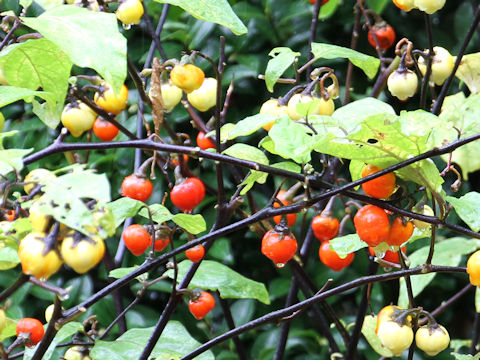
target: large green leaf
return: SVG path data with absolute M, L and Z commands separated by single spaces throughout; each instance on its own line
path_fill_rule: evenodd
M 268 62 L 265 74 L 265 78 L 266 84 L 268 91 L 273 92 L 273 87 L 277 81 L 282 75 L 293 63 L 298 56 L 300 56 L 300 53 L 294 52 L 290 49 L 285 47 L 279 47 L 274 49 L 268 54 L 273 58 Z
M 141 329 L 138 328 L 129 330 L 114 341 L 107 341 L 97 340 L 94 346 L 91 350 L 90 355 L 93 359 L 126 360 L 138 359 L 146 343 L 154 329 L 154 327 Z M 152 358 L 165 360 L 170 359 L 178 359 L 196 349 L 201 345 L 191 336 L 180 322 L 176 321 L 169 321 L 166 326 L 159 340 L 152 351 Z M 211 351 L 207 351 L 194 358 L 198 360 L 214 360 L 214 356 Z
M 380 60 L 374 57 L 366 55 L 351 49 L 342 47 L 335 45 L 320 43 L 312 43 L 312 52 L 315 58 L 333 59 L 340 58 L 346 58 L 350 60 L 352 64 L 362 69 L 364 72 L 371 80 L 376 74 L 380 65 Z
M 30 153 L 34 149 L 3 149 L 3 139 L 15 135 L 18 131 L 9 131 L 11 132 L 0 133 L 0 175 L 6 175 L 14 170 L 19 171 L 23 169 L 23 157 Z
M 194 0 L 196 1 L 188 0 L 155 0 L 161 3 L 166 3 L 181 7 L 184 10 L 196 18 L 209 22 L 215 23 L 229 28 L 234 34 L 239 35 L 245 34 L 248 30 L 232 9 L 227 1 L 228 0 Z
M 18 254 L 17 249 L 14 248 L 9 246 L 6 246 L 0 249 L 0 270 L 6 270 L 11 269 L 17 266 L 20 262 L 20 260 Z
M 55 97 L 53 93 L 42 91 L 34 91 L 30 89 L 16 87 L 14 86 L 0 86 L 0 107 L 2 107 L 17 101 L 22 100 L 30 103 L 34 101 L 36 96 L 46 100 L 54 101 Z
M 462 255 L 470 254 L 480 248 L 480 240 L 476 239 L 470 239 L 458 237 L 455 237 L 435 244 L 435 250 L 432 262 L 433 265 L 449 266 L 458 266 L 461 260 Z M 429 273 L 427 274 L 415 275 L 411 276 L 412 289 L 414 297 L 421 293 L 429 283 L 433 280 L 437 273 Z M 427 259 L 429 251 L 429 246 L 426 246 L 409 255 L 410 263 L 411 268 L 424 264 Z M 407 308 L 408 306 L 408 299 L 406 285 L 404 279 L 401 277 L 398 304 L 399 306 Z
M 480 193 L 476 192 L 470 192 L 459 198 L 451 197 L 446 197 L 445 200 L 451 203 L 455 209 L 456 212 L 459 216 L 473 231 L 478 232 L 480 229 L 480 218 L 478 215 L 480 212 Z
M 279 116 L 272 115 L 268 114 L 255 114 L 257 115 L 250 116 L 240 121 L 234 125 L 230 123 L 226 124 L 222 127 L 222 130 L 227 132 L 226 135 L 226 139 L 232 140 L 240 136 L 246 136 L 251 134 L 255 132 L 263 126 L 272 122 L 276 120 Z
M 92 11 L 72 5 L 62 5 L 48 9 L 37 18 L 22 18 L 23 23 L 36 30 L 66 53 L 75 64 L 82 67 L 94 68 L 114 89 L 119 90 L 126 77 L 127 71 L 127 63 L 126 59 L 127 47 L 127 41 L 119 31 L 115 14 L 109 13 Z
M 4 49 L 0 54 L 0 66 L 3 70 L 5 77 L 12 86 L 14 86 L 36 90 L 40 88 L 54 95 L 54 102 L 49 98 L 46 106 L 48 110 L 37 114 L 49 127 L 54 128 L 58 125 L 68 87 L 68 81 L 72 64 L 68 56 L 49 40 L 42 38 L 11 45 Z M 41 116 L 41 114 L 51 114 L 51 116 Z M 40 108 L 39 103 L 36 108 Z
M 197 288 L 206 289 L 214 291 L 218 290 L 222 298 L 252 299 L 256 299 L 266 304 L 270 303 L 269 296 L 264 284 L 249 279 L 232 270 L 228 267 L 220 263 L 214 261 L 204 260 L 190 283 L 189 288 L 193 289 Z M 181 282 L 183 278 L 192 264 L 190 260 L 185 260 L 178 264 L 178 282 Z M 173 270 L 170 270 L 164 274 L 173 279 Z
M 113 214 L 114 218 L 115 227 L 119 226 L 123 223 L 126 218 L 135 216 L 138 212 L 145 204 L 140 201 L 126 197 L 123 197 L 116 200 L 105 205 L 106 208 L 110 209 Z

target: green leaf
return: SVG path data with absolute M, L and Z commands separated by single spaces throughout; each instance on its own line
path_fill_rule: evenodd
M 269 296 L 264 284 L 251 280 L 230 269 L 230 268 L 220 263 L 214 261 L 204 260 L 190 283 L 189 288 L 193 289 L 198 288 L 214 291 L 218 290 L 222 298 L 251 299 L 256 299 L 265 304 L 270 304 Z M 178 264 L 178 282 L 180 283 L 192 264 L 190 260 L 185 260 Z M 164 274 L 173 279 L 173 270 L 169 270 Z
M 91 227 L 95 220 L 91 212 L 81 199 L 93 199 L 102 204 L 110 201 L 110 185 L 105 174 L 97 174 L 90 170 L 85 170 L 78 167 L 74 167 L 72 172 L 65 174 L 54 179 L 49 179 L 47 183 L 39 182 L 44 185 L 43 189 L 44 193 L 39 200 L 39 209 L 43 212 L 54 217 L 58 221 L 88 236 L 96 235 L 96 233 L 90 233 L 87 229 Z
M 105 207 L 109 209 L 113 213 L 115 226 L 116 227 L 120 226 L 124 221 L 127 218 L 135 216 L 138 212 L 145 204 L 140 201 L 126 197 L 121 198 L 116 200 L 112 202 L 105 204 Z
M 456 360 L 479 360 L 480 358 L 480 353 L 479 353 L 474 356 L 469 354 L 467 355 L 456 353 L 452 352 L 451 355 L 455 357 L 453 358 Z
M 375 76 L 377 72 L 380 65 L 380 60 L 374 57 L 366 55 L 351 49 L 329 44 L 319 43 L 312 43 L 312 52 L 315 58 L 333 59 L 340 58 L 346 58 L 350 60 L 352 64 L 362 69 L 367 76 L 371 79 Z
M 127 41 L 119 31 L 116 14 L 92 11 L 72 5 L 62 5 L 48 9 L 37 18 L 21 18 L 25 25 L 38 31 L 46 38 L 58 46 L 77 66 L 92 68 L 98 72 L 115 90 L 119 90 L 126 78 L 127 68 L 126 54 L 127 50 Z
M 126 360 L 130 360 L 139 358 L 154 327 L 141 329 L 137 328 L 129 330 L 114 341 L 107 341 L 97 340 L 94 346 L 91 350 L 90 355 L 93 359 Z M 159 340 L 153 349 L 151 357 L 159 360 L 178 359 L 196 349 L 201 345 L 191 336 L 180 322 L 176 321 L 169 321 L 166 326 Z M 194 358 L 198 360 L 214 360 L 214 356 L 211 351 L 207 351 Z
M 49 127 L 54 128 L 58 125 L 68 87 L 68 81 L 70 74 L 72 63 L 65 53 L 60 50 L 55 44 L 46 39 L 42 38 L 11 45 L 4 49 L 0 54 L 0 66 L 3 70 L 5 77 L 10 84 L 14 86 L 36 90 L 39 88 L 54 95 L 54 102 L 52 97 L 48 97 L 46 108 L 51 116 L 40 116 L 41 120 Z M 40 109 L 41 105 L 35 102 L 36 105 L 34 109 Z
M 257 115 L 247 117 L 232 126 L 231 122 L 222 126 L 222 130 L 228 126 L 228 133 L 225 140 L 232 140 L 240 136 L 246 136 L 252 134 L 265 125 L 270 123 L 276 120 L 279 116 L 272 115 L 266 114 L 255 114 Z
M 268 91 L 273 92 L 273 88 L 275 84 L 278 80 L 288 68 L 292 65 L 296 58 L 300 56 L 301 54 L 297 52 L 294 52 L 290 49 L 286 47 L 277 47 L 272 50 L 269 54 L 273 59 L 269 60 L 266 70 L 265 74 L 265 78 L 266 84 Z
M 83 330 L 84 328 L 82 324 L 78 322 L 70 322 L 62 326 L 62 328 L 58 331 L 42 358 L 42 360 L 47 360 L 52 358 L 54 352 L 57 345 L 63 342 L 71 337 L 78 332 Z M 36 350 L 39 345 L 33 347 L 26 347 L 25 352 L 23 359 L 26 360 L 30 360 L 33 356 Z
M 0 133 L 0 175 L 6 175 L 14 170 L 19 171 L 23 170 L 23 157 L 32 152 L 33 149 L 9 149 L 5 150 L 3 146 L 3 138 L 11 137 L 17 134 L 17 131 L 9 131 L 11 132 Z
M 372 348 L 380 355 L 388 358 L 393 357 L 393 355 L 390 350 L 389 350 L 382 345 L 379 338 L 375 333 L 377 318 L 376 316 L 368 315 L 364 318 L 364 322 L 361 331 Z
M 0 337 L 0 341 L 2 341 L 9 337 L 16 336 L 16 326 L 17 322 L 9 318 L 6 319 L 6 324 L 2 331 L 1 332 Z
M 321 6 L 319 17 L 320 20 L 324 20 L 327 19 L 333 15 L 336 11 L 338 9 L 340 0 L 330 0 L 325 4 Z
M 255 147 L 249 145 L 237 143 L 224 150 L 222 153 L 239 159 L 247 160 L 255 162 L 266 165 L 270 164 L 266 155 L 262 151 Z
M 459 198 L 451 197 L 446 197 L 445 200 L 451 203 L 455 209 L 455 210 L 458 215 L 473 231 L 478 232 L 480 229 L 480 219 L 478 215 L 480 212 L 480 193 L 476 192 L 470 192 Z
M 138 268 L 138 266 L 134 266 L 132 267 L 122 268 L 118 268 L 113 270 L 109 272 L 108 277 L 113 278 L 119 279 L 124 277 L 132 272 Z M 136 278 L 142 277 L 145 274 L 143 274 Z
M 164 206 L 160 204 L 154 204 L 150 206 L 149 206 L 152 216 L 152 220 L 158 224 L 161 224 L 174 218 L 174 215 L 170 213 L 170 211 Z M 149 219 L 149 216 L 147 208 L 144 208 L 140 210 L 139 215 L 140 215 L 148 219 Z
M 283 117 L 277 121 L 269 131 L 269 136 L 274 145 L 273 149 L 269 149 L 269 151 L 284 158 L 293 160 L 301 164 L 305 164 L 311 160 L 311 153 L 314 142 L 314 138 L 308 134 L 312 131 L 307 127 L 293 121 L 287 117 Z
M 459 67 L 455 75 L 459 79 L 466 84 L 469 89 L 470 93 L 476 94 L 480 92 L 480 53 L 476 53 L 472 54 L 467 54 L 463 56 Z
M 284 161 L 286 162 L 274 163 L 276 164 L 271 164 L 272 167 L 281 169 L 286 170 L 291 172 L 300 173 L 301 171 L 301 166 L 300 166 L 297 164 L 292 162 Z
M 34 91 L 30 89 L 22 88 L 11 86 L 0 86 L 0 108 L 19 100 L 23 100 L 26 102 L 30 103 L 34 101 L 34 97 L 37 96 L 45 100 L 49 99 L 53 101 L 55 95 L 52 93 L 41 91 Z
M 157 2 L 170 4 L 181 7 L 183 9 L 194 17 L 201 20 L 218 24 L 227 27 L 236 35 L 242 35 L 247 33 L 248 31 L 246 27 L 234 12 L 227 1 L 228 0 L 198 0 L 194 1 L 188 0 L 156 0 Z
M 480 240 L 476 239 L 470 239 L 458 237 L 454 237 L 444 241 L 435 243 L 434 255 L 432 261 L 432 265 L 453 266 L 458 266 L 460 263 L 462 255 L 466 255 L 472 253 L 480 248 Z M 437 273 L 429 273 L 427 274 L 415 275 L 411 276 L 412 289 L 414 297 L 420 294 L 427 285 L 433 280 Z M 427 259 L 429 251 L 429 245 L 422 248 L 409 255 L 410 263 L 411 268 L 424 264 Z M 404 279 L 401 277 L 398 304 L 399 306 L 407 308 L 408 306 L 408 299 L 406 285 Z
M 18 254 L 17 249 L 14 248 L 9 246 L 7 246 L 0 249 L 0 270 L 6 270 L 11 269 L 17 266 L 20 262 L 20 260 Z
M 368 247 L 368 245 L 360 239 L 356 233 L 340 237 L 337 237 L 331 240 L 330 241 L 330 248 L 336 252 L 341 258 L 345 258 L 348 254 L 353 253 L 363 248 Z
M 202 215 L 198 214 L 193 215 L 189 214 L 176 214 L 172 220 L 179 226 L 190 233 L 195 235 L 200 233 L 206 230 L 206 223 Z

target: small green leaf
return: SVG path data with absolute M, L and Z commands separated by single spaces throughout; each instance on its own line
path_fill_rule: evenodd
M 121 198 L 116 200 L 112 202 L 105 204 L 105 207 L 111 210 L 113 214 L 114 218 L 115 227 L 120 226 L 124 221 L 127 218 L 135 216 L 138 212 L 144 205 L 143 202 L 126 197 Z
M 152 215 L 152 219 L 155 223 L 160 224 L 161 224 L 174 218 L 174 215 L 170 213 L 170 211 L 164 206 L 160 204 L 154 204 L 150 206 L 149 207 Z M 148 209 L 144 208 L 140 210 L 139 215 L 140 215 L 148 219 L 149 219 Z
M 127 42 L 125 38 L 119 31 L 116 14 L 92 11 L 72 5 L 62 5 L 49 9 L 36 18 L 26 17 L 21 18 L 25 25 L 40 32 L 44 37 L 58 46 L 77 66 L 92 68 L 98 72 L 115 90 L 119 90 L 125 80 L 127 72 L 127 63 L 126 59 L 127 47 Z
M 189 214 L 176 214 L 172 220 L 179 226 L 190 233 L 195 235 L 200 233 L 206 230 L 206 223 L 202 215 L 198 214 L 193 215 Z
M 251 134 L 255 132 L 263 126 L 272 122 L 276 120 L 279 116 L 272 115 L 266 114 L 256 114 L 256 115 L 248 117 L 240 121 L 233 126 L 228 129 L 228 135 L 227 139 L 232 140 L 240 136 L 246 136 Z M 230 123 L 223 125 L 222 129 L 231 124 Z
M 272 167 L 281 169 L 286 170 L 291 172 L 300 173 L 301 171 L 301 166 L 298 165 L 298 164 L 291 162 L 286 161 L 278 163 L 272 164 L 271 165 Z
M 353 253 L 363 248 L 368 247 L 368 245 L 360 239 L 356 233 L 340 237 L 337 237 L 331 240 L 330 241 L 330 248 L 336 252 L 341 258 L 345 258 L 348 254 Z
M 325 20 L 334 15 L 339 6 L 339 4 L 340 0 L 331 0 L 321 6 L 319 17 L 320 20 Z
M 297 52 L 294 52 L 290 49 L 286 47 L 277 47 L 272 50 L 269 54 L 273 59 L 269 60 L 266 70 L 265 74 L 265 78 L 266 84 L 268 91 L 273 92 L 273 88 L 275 84 L 278 80 L 288 68 L 292 65 L 296 58 L 300 56 L 301 54 Z
M 319 43 L 312 43 L 312 52 L 316 58 L 332 59 L 341 58 L 346 58 L 350 60 L 352 64 L 362 69 L 367 76 L 371 79 L 375 76 L 377 72 L 380 65 L 380 60 L 374 57 L 366 55 L 351 49 L 329 44 Z
M 453 358 L 456 360 L 480 360 L 480 353 L 478 353 L 475 355 L 474 356 L 469 354 L 467 355 L 456 353 L 452 352 L 451 355 L 455 357 Z
M 18 254 L 17 249 L 13 249 L 15 248 L 8 246 L 0 249 L 0 270 L 6 270 L 11 269 L 17 266 L 20 262 L 20 260 Z
M 256 162 L 261 164 L 268 165 L 269 163 L 267 156 L 263 152 L 257 148 L 249 145 L 237 143 L 224 150 L 223 153 L 224 154 L 240 159 Z
M 232 9 L 227 1 L 228 0 L 198 0 L 194 1 L 188 0 L 155 0 L 161 3 L 167 3 L 180 7 L 193 16 L 198 19 L 228 27 L 235 35 L 241 35 L 246 34 L 248 30 Z
M 193 289 L 198 288 L 214 291 L 218 290 L 222 298 L 251 299 L 256 299 L 266 304 L 270 303 L 269 296 L 264 284 L 251 280 L 230 269 L 230 268 L 220 263 L 214 261 L 204 260 L 190 283 L 189 288 Z M 185 260 L 178 264 L 178 282 L 181 282 L 183 278 L 192 264 L 190 260 Z M 173 279 L 173 270 L 169 270 L 164 274 Z
M 470 239 L 458 237 L 454 237 L 447 240 L 442 241 L 435 244 L 435 249 L 432 261 L 432 265 L 453 266 L 458 266 L 461 260 L 462 255 L 466 255 L 472 253 L 480 248 L 480 240 L 476 239 Z M 414 297 L 420 294 L 427 285 L 433 280 L 437 273 L 429 273 L 427 274 L 415 275 L 411 276 L 412 289 Z M 411 268 L 424 264 L 427 259 L 430 246 L 426 246 L 409 255 L 410 263 Z M 401 277 L 398 304 L 399 306 L 407 308 L 408 306 L 408 301 L 406 285 L 404 279 Z
M 129 274 L 138 268 L 138 266 L 133 266 L 135 267 L 119 268 L 115 269 L 109 272 L 108 277 L 113 278 L 119 279 Z
M 17 322 L 9 318 L 6 319 L 6 324 L 2 331 L 0 335 L 0 341 L 2 341 L 9 337 L 16 336 L 16 326 Z
M 361 331 L 372 348 L 380 355 L 388 358 L 393 357 L 393 354 L 381 344 L 380 340 L 375 333 L 377 318 L 376 316 L 368 315 L 364 318 L 364 322 Z
M 470 192 L 459 198 L 451 197 L 446 197 L 445 200 L 451 203 L 455 209 L 456 212 L 459 216 L 473 231 L 478 232 L 480 229 L 480 219 L 478 215 L 480 212 L 480 193 L 476 192 Z
M 93 359 L 126 360 L 138 359 L 154 329 L 155 328 L 151 327 L 142 329 L 136 328 L 129 330 L 114 341 L 108 341 L 96 340 L 94 346 L 91 350 L 90 355 Z M 180 322 L 176 321 L 169 321 L 166 326 L 159 340 L 152 351 L 151 357 L 156 359 L 163 360 L 178 359 L 183 356 L 198 348 L 201 344 L 194 339 Z M 214 356 L 211 351 L 207 351 L 194 358 L 197 360 L 215 360 Z

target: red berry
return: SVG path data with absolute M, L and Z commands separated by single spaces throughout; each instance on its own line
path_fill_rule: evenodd
M 185 253 L 188 259 L 194 263 L 196 263 L 203 259 L 205 252 L 204 246 L 201 244 L 199 244 L 185 251 Z
M 190 311 L 194 317 L 198 320 L 202 319 L 214 308 L 215 304 L 215 300 L 213 296 L 208 292 L 202 291 L 197 299 L 191 299 L 188 304 Z
M 285 206 L 291 205 L 291 201 L 290 201 L 285 198 L 288 192 L 284 190 L 280 190 L 277 195 L 277 199 L 281 201 L 281 203 Z M 288 225 L 290 227 L 294 225 L 296 221 L 296 213 L 288 213 L 290 214 L 286 214 Z M 273 217 L 273 219 L 276 224 L 279 224 L 281 220 L 282 216 L 283 215 L 278 215 Z M 278 209 L 281 205 L 277 202 L 274 202 L 273 206 Z
M 335 218 L 330 217 L 321 215 L 318 215 L 313 218 L 312 223 L 312 227 L 315 237 L 322 242 L 330 240 L 337 236 L 339 229 L 339 225 L 340 227 L 339 221 Z
M 94 123 L 93 126 L 93 131 L 96 136 L 100 139 L 104 141 L 110 141 L 114 138 L 115 138 L 119 131 L 117 127 L 111 123 L 105 120 L 100 119 L 102 118 L 97 118 Z
M 371 205 L 366 205 L 357 212 L 354 218 L 354 223 L 356 231 L 360 238 L 362 240 L 372 247 L 376 247 L 381 243 L 387 241 L 390 231 L 390 225 L 388 217 L 384 210 L 378 207 Z
M 172 203 L 183 211 L 191 211 L 195 207 L 200 204 L 203 199 L 205 195 L 205 187 L 202 181 L 195 177 L 190 177 L 183 182 L 175 186 L 171 191 L 170 195 Z
M 123 235 L 123 240 L 126 246 L 134 255 L 138 256 L 142 254 L 147 250 L 150 245 L 151 247 L 152 240 L 149 234 L 142 226 L 137 224 L 134 224 L 129 226 L 124 230 Z
M 395 190 L 396 178 L 394 173 L 388 173 L 372 180 L 366 182 L 361 185 L 365 193 L 370 196 L 375 198 L 382 199 L 388 198 L 392 195 Z M 366 165 L 362 172 L 362 178 L 375 173 L 383 169 L 381 169 L 372 165 Z
M 16 333 L 18 337 L 21 334 L 29 334 L 30 338 L 30 342 L 27 343 L 27 346 L 33 346 L 40 342 L 44 335 L 44 329 L 42 324 L 39 320 L 32 318 L 24 318 L 19 320 L 16 326 Z
M 295 255 L 297 248 L 297 243 L 296 239 L 293 234 L 285 234 L 278 232 L 274 230 L 270 230 L 263 236 L 261 246 L 261 252 L 270 259 L 278 266 L 281 267 L 291 259 Z
M 209 138 L 207 138 L 205 133 L 203 132 L 199 132 L 197 136 L 197 146 L 204 150 L 211 149 L 215 149 L 216 147 L 212 140 Z
M 133 174 L 124 178 L 121 187 L 121 192 L 122 196 L 124 196 L 141 201 L 145 202 L 149 198 L 152 193 L 153 189 L 153 185 L 150 180 Z
M 168 237 L 167 238 L 161 239 L 156 239 L 155 241 L 154 250 L 158 252 L 161 251 L 169 244 L 170 240 Z
M 368 40 L 372 47 L 376 48 L 376 44 L 373 35 L 374 32 L 378 41 L 379 46 L 383 51 L 391 47 L 395 41 L 396 35 L 394 30 L 392 26 L 386 25 L 385 27 L 381 27 L 377 28 L 375 26 L 370 29 L 368 33 Z
M 414 227 L 412 222 L 404 222 L 401 217 L 396 217 L 393 221 L 390 230 L 388 238 L 386 241 L 390 246 L 400 246 L 406 242 L 407 242 L 413 233 Z
M 323 264 L 335 271 L 339 271 L 345 268 L 351 264 L 354 259 L 354 253 L 349 253 L 346 257 L 342 259 L 338 255 L 334 250 L 330 248 L 330 244 L 329 241 L 324 241 L 321 245 L 319 249 L 319 257 Z

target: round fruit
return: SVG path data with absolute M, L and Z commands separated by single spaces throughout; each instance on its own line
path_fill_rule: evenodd
M 392 352 L 394 356 L 400 356 L 403 352 L 409 348 L 413 341 L 414 335 L 413 331 L 411 327 L 406 325 L 401 325 L 394 321 L 388 320 L 382 322 L 379 327 L 377 334 L 383 346 Z
M 95 92 L 94 100 L 96 104 L 102 108 L 107 112 L 117 115 L 126 108 L 127 104 L 128 96 L 128 88 L 123 84 L 118 94 L 115 93 L 111 85 L 107 83 L 102 83 L 106 90 L 101 94 Z
M 278 100 L 276 99 L 271 99 L 263 103 L 259 111 L 260 114 L 265 114 L 279 116 L 288 115 L 288 110 L 287 106 L 283 105 L 279 105 Z M 263 125 L 262 127 L 267 131 L 269 131 L 275 122 L 276 121 L 272 121 L 272 122 Z
M 384 210 L 378 207 L 371 205 L 366 205 L 357 212 L 354 218 L 354 223 L 356 231 L 360 238 L 362 240 L 367 243 L 371 247 L 375 247 L 381 243 L 387 241 L 390 231 L 390 225 L 388 217 Z
M 73 346 L 66 351 L 63 357 L 66 360 L 92 360 L 92 359 L 88 354 L 88 349 L 81 346 Z
M 340 271 L 349 266 L 353 262 L 354 258 L 354 253 L 348 254 L 345 258 L 341 258 L 334 250 L 330 248 L 330 244 L 329 241 L 324 241 L 321 245 L 319 249 L 319 257 L 323 264 L 335 271 Z
M 187 94 L 187 98 L 191 105 L 195 107 L 198 111 L 204 112 L 208 110 L 216 105 L 217 89 L 217 80 L 214 78 L 205 78 L 201 86 L 197 89 Z
M 201 203 L 205 195 L 205 187 L 202 181 L 195 177 L 190 177 L 183 182 L 179 184 L 175 185 L 170 194 L 171 200 L 173 204 L 183 211 L 190 211 L 194 208 Z
M 393 221 L 391 225 L 389 235 L 386 241 L 388 245 L 393 246 L 400 246 L 408 241 L 408 239 L 412 236 L 414 228 L 413 223 L 408 221 L 404 222 L 401 217 L 396 217 Z
M 189 93 L 201 87 L 202 84 L 205 78 L 204 72 L 198 67 L 192 64 L 187 64 L 185 65 L 175 65 L 170 74 L 170 79 L 173 84 L 187 93 Z
M 433 327 L 426 325 L 420 327 L 417 331 L 415 336 L 415 340 L 417 347 L 424 351 L 427 355 L 432 356 L 436 355 L 442 351 L 447 348 L 450 342 L 450 338 L 447 330 L 443 326 L 439 325 L 437 327 Z
M 124 178 L 122 182 L 121 188 L 121 192 L 122 196 L 124 196 L 141 201 L 145 202 L 149 198 L 153 191 L 153 185 L 150 180 L 133 174 Z
M 201 244 L 200 244 L 186 250 L 185 253 L 188 259 L 194 263 L 198 263 L 201 259 L 202 260 L 205 254 L 205 250 L 203 245 Z
M 120 3 L 115 13 L 118 20 L 120 20 L 124 25 L 138 24 L 144 12 L 144 9 L 141 0 L 125 0 Z
M 475 286 L 480 286 L 480 250 L 478 250 L 470 256 L 467 262 L 467 272 L 469 275 L 469 279 L 471 284 Z
M 416 7 L 415 4 L 415 0 L 393 0 L 394 4 L 399 8 L 404 11 L 408 12 L 409 11 Z
M 97 118 L 94 123 L 93 126 L 93 131 L 96 136 L 103 141 L 110 141 L 116 137 L 119 131 L 117 127 L 108 121 L 104 120 L 100 118 Z
M 397 315 L 399 315 L 399 311 L 404 309 L 400 307 L 395 305 L 388 305 L 381 309 L 377 316 L 377 321 L 375 333 L 377 334 L 379 329 L 380 325 L 381 324 L 386 321 L 394 320 Z M 410 325 L 410 321 L 411 321 L 410 317 L 411 316 L 407 317 L 407 324 Z
M 398 98 L 399 100 L 404 101 L 411 97 L 416 93 L 418 86 L 418 80 L 417 76 L 412 70 L 407 70 L 403 72 L 395 71 L 389 75 L 387 82 L 388 88 L 392 95 Z
M 63 263 L 55 250 L 51 250 L 45 255 L 43 255 L 45 244 L 43 240 L 45 236 L 45 233 L 40 233 L 32 232 L 22 239 L 18 248 L 18 252 L 23 272 L 28 275 L 32 275 L 41 280 L 45 280 L 58 271 Z
M 44 213 L 40 209 L 40 203 L 37 201 L 32 204 L 29 210 L 29 214 L 28 218 L 32 226 L 33 231 L 36 232 L 44 233 L 48 232 L 49 228 L 47 227 L 50 223 L 52 217 Z
M 191 299 L 188 304 L 189 309 L 193 316 L 198 320 L 202 319 L 214 308 L 215 304 L 215 299 L 209 292 L 201 291 L 199 297 L 195 299 Z
M 297 112 L 297 104 L 305 104 L 314 101 L 319 103 L 316 105 L 310 105 L 307 111 L 307 116 L 314 115 L 332 115 L 335 109 L 334 103 L 332 99 L 325 100 L 322 98 L 313 98 L 312 96 L 303 94 L 294 94 L 290 99 L 287 106 L 287 112 L 289 116 L 292 120 L 299 120 L 305 116 Z
M 205 133 L 203 132 L 199 132 L 196 139 L 197 143 L 198 148 L 199 147 L 203 150 L 211 149 L 215 149 L 216 147 L 215 143 L 209 138 L 207 138 Z
M 415 219 L 414 218 L 413 222 L 416 228 L 423 230 L 431 227 L 431 224 Z M 430 206 L 426 205 L 424 205 L 422 209 L 418 211 L 416 211 L 420 214 L 428 216 L 434 216 L 434 214 L 433 210 Z
M 161 91 L 163 103 L 165 110 L 165 112 L 170 113 L 174 108 L 182 99 L 183 93 L 181 89 L 171 83 L 171 81 L 161 83 Z M 151 94 L 149 90 L 150 98 L 152 98 Z
M 105 251 L 105 245 L 103 240 L 98 237 L 85 237 L 84 235 L 78 236 L 77 233 L 72 232 L 63 239 L 60 250 L 62 257 L 66 264 L 79 274 L 85 273 L 98 264 L 103 258 Z
M 56 175 L 46 169 L 41 168 L 37 168 L 29 172 L 24 178 L 24 182 L 29 184 L 24 185 L 24 190 L 28 195 L 35 187 L 39 183 L 45 184 L 56 179 Z
M 376 28 L 375 26 L 370 29 L 368 33 L 368 41 L 372 47 L 376 48 L 376 43 L 373 34 L 375 34 L 378 41 L 378 46 L 379 44 L 380 49 L 385 50 L 390 48 L 394 44 L 396 36 L 395 32 L 392 26 L 386 25 L 387 26 Z
M 381 259 L 388 262 L 398 264 L 400 263 L 398 252 L 387 250 Z M 376 254 L 373 248 L 369 246 L 369 252 L 372 256 L 376 256 Z M 401 249 L 403 253 L 406 253 L 406 247 L 402 247 Z M 386 265 L 381 263 L 382 268 L 388 266 Z
M 366 182 L 361 185 L 365 193 L 370 196 L 379 199 L 384 199 L 388 198 L 392 195 L 395 190 L 396 183 L 396 179 L 395 174 L 392 172 Z M 362 177 L 368 176 L 382 170 L 382 169 L 372 165 L 366 165 L 362 171 Z
M 454 67 L 454 59 L 452 55 L 445 48 L 437 46 L 433 48 L 434 52 L 434 56 L 432 62 L 431 74 L 430 81 L 438 85 L 442 85 L 446 79 L 450 76 Z M 421 56 L 418 61 L 418 65 L 421 72 L 424 77 L 426 73 L 427 65 L 426 60 Z
M 45 319 L 47 323 L 50 322 L 51 318 L 52 318 L 55 306 L 54 304 L 50 304 L 45 310 Z
M 332 239 L 337 236 L 340 226 L 339 222 L 336 218 L 320 215 L 318 215 L 313 218 L 312 223 L 312 229 L 316 238 L 321 241 L 328 241 Z
M 170 240 L 168 237 L 167 238 L 161 239 L 156 239 L 155 242 L 154 246 L 154 250 L 158 252 L 161 251 L 169 244 Z
M 422 11 L 423 11 L 429 14 L 432 14 L 443 8 L 446 2 L 446 0 L 415 0 L 415 6 Z
M 29 336 L 29 342 L 25 345 L 30 346 L 35 345 L 41 341 L 44 335 L 44 329 L 42 324 L 39 320 L 32 318 L 24 318 L 19 320 L 16 326 L 16 332 L 17 336 L 21 336 L 21 334 Z
M 123 232 L 122 238 L 127 248 L 136 256 L 140 256 L 151 246 L 152 242 L 151 236 L 149 234 L 142 226 L 137 224 L 134 224 L 127 227 Z
M 274 216 L 273 221 L 277 224 L 279 224 L 281 220 L 282 216 L 286 216 L 287 218 L 288 226 L 291 226 L 290 227 L 294 225 L 296 221 L 296 213 L 290 213 L 285 215 L 280 215 Z M 285 198 L 287 195 L 287 191 L 283 190 L 280 190 L 277 195 L 277 199 L 280 200 L 283 205 L 283 206 L 287 206 L 291 204 L 291 202 Z M 280 206 L 279 202 L 274 202 L 273 205 L 275 208 L 279 208 Z
M 63 125 L 67 128 L 74 137 L 79 137 L 86 131 L 92 129 L 95 120 L 97 115 L 89 106 L 82 102 L 80 102 L 75 106 L 69 104 L 65 107 L 61 115 L 61 121 Z
M 261 252 L 271 260 L 279 267 L 283 267 L 295 254 L 297 249 L 297 241 L 293 234 L 286 234 L 280 233 L 274 230 L 271 230 L 263 235 L 261 246 Z
M 183 162 L 186 163 L 188 162 L 189 158 L 190 157 L 186 154 L 180 155 L 181 154 L 176 154 L 171 157 L 171 163 L 176 166 L 180 165 L 179 159 L 181 155 L 182 157 L 183 155 Z

